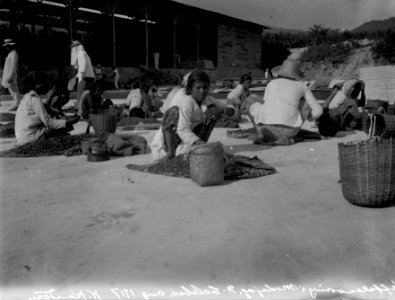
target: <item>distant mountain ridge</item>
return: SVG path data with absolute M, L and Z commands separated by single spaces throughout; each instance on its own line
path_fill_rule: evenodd
M 374 20 L 367 22 L 352 30 L 353 33 L 363 32 L 382 31 L 389 30 L 387 29 L 394 28 L 395 30 L 395 17 L 391 17 L 391 18 L 383 20 Z

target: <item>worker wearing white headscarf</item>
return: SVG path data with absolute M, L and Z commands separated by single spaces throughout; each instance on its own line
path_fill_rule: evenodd
M 18 57 L 18 53 L 16 52 L 15 47 L 16 43 L 11 39 L 5 39 L 3 45 L 9 52 L 7 56 L 5 61 L 1 83 L 3 87 L 7 88 L 14 101 L 14 107 L 9 110 L 12 111 L 16 111 L 18 106 L 20 103 L 20 95 L 18 86 L 17 81 Z
M 77 99 L 76 106 L 77 110 L 79 109 L 81 104 L 82 94 L 85 89 L 87 82 L 94 80 L 95 76 L 90 58 L 84 48 L 80 41 L 73 41 L 71 48 L 71 64 L 77 71 L 78 84 L 77 87 Z

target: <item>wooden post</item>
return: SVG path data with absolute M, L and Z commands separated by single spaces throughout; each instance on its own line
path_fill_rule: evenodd
M 67 4 L 69 11 L 69 33 L 71 44 L 73 40 L 73 26 L 72 22 L 73 24 L 72 11 L 72 4 L 73 0 L 67 0 Z
M 112 35 L 113 61 L 113 65 L 116 66 L 116 37 L 115 18 L 115 12 L 118 6 L 119 2 L 119 0 L 114 0 L 109 4 L 110 8 L 112 21 Z
M 145 66 L 148 67 L 149 59 L 149 50 L 148 33 L 148 20 L 146 16 L 145 18 L 145 41 L 146 55 Z
M 115 32 L 116 34 L 115 27 L 115 23 L 114 8 L 112 11 L 112 35 L 113 51 L 113 65 L 116 66 L 116 43 Z
M 175 69 L 177 68 L 176 55 L 177 51 L 176 50 L 176 27 L 179 17 L 179 15 L 173 17 L 173 68 Z
M 144 10 L 139 4 L 140 8 L 140 9 L 144 17 L 145 23 L 145 53 L 145 66 L 148 67 L 149 57 L 149 44 L 148 37 L 149 39 L 148 26 L 148 19 L 150 12 L 147 5 L 144 6 Z
M 199 48 L 200 48 L 199 45 L 200 47 L 199 42 L 199 35 L 200 27 L 201 23 L 197 23 L 196 27 L 197 25 L 197 69 L 201 68 L 200 67 L 200 55 L 199 51 L 200 53 Z

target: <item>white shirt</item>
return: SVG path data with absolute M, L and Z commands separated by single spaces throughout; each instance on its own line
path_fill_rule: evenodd
M 16 113 L 15 124 L 15 134 L 17 142 L 21 144 L 37 140 L 50 129 L 55 129 L 64 128 L 66 125 L 66 120 L 60 120 L 52 119 L 45 109 L 42 101 L 35 91 L 30 91 L 29 93 L 25 94 L 19 105 Z
M 95 76 L 90 58 L 87 53 L 84 49 L 80 49 L 78 52 L 77 57 L 77 64 L 78 72 L 77 76 L 80 82 L 85 77 L 95 78 Z
M 185 95 L 173 100 L 172 106 L 179 106 L 179 118 L 177 128 L 177 133 L 181 140 L 181 144 L 177 147 L 176 151 L 176 155 L 177 155 L 189 152 L 191 145 L 196 142 L 199 138 L 192 130 L 194 127 L 203 122 L 204 118 L 204 113 L 209 105 L 214 105 L 218 107 L 234 107 L 227 104 L 218 99 L 208 96 L 202 103 L 200 107 L 191 95 Z
M 167 96 L 162 107 L 161 106 L 160 110 L 163 114 L 169 107 L 173 106 L 173 103 L 179 100 L 176 100 L 184 96 L 185 96 L 185 89 L 179 86 L 177 86 L 173 88 Z
M 189 152 L 193 143 L 195 143 L 200 138 L 191 130 L 197 125 L 203 122 L 204 118 L 204 113 L 209 105 L 213 104 L 219 107 L 228 107 L 235 108 L 218 99 L 213 98 L 209 96 L 204 100 L 200 107 L 191 95 L 187 95 L 183 92 L 182 96 L 173 99 L 171 107 L 174 106 L 179 106 L 179 118 L 176 131 L 181 140 L 180 144 L 176 150 L 176 155 L 180 155 Z M 162 127 L 161 126 L 154 136 L 150 146 L 152 152 L 153 160 L 159 159 L 166 155 L 164 151 L 164 139 Z
M 3 87 L 7 88 L 16 83 L 17 77 L 18 57 L 16 50 L 11 50 L 13 51 L 10 51 L 6 58 L 3 71 L 2 77 L 2 81 L 1 83 Z M 8 80 L 12 80 L 12 83 L 9 83 Z
M 339 90 L 331 101 L 329 105 L 329 109 L 334 109 L 338 108 L 343 104 L 346 99 L 350 97 L 355 85 L 360 81 L 355 79 L 351 79 L 344 82 L 343 82 L 341 90 Z
M 131 109 L 141 107 L 142 103 L 142 99 L 140 89 L 134 89 L 132 90 L 131 90 L 126 99 L 126 105 L 130 107 L 128 108 Z
M 114 80 L 119 80 L 120 76 L 118 69 L 115 69 L 114 72 Z
M 322 113 L 322 108 L 304 82 L 283 78 L 279 78 L 271 81 L 266 87 L 264 97 L 264 104 L 254 103 L 250 108 L 250 112 L 257 124 L 259 123 L 267 125 L 272 124 L 281 124 L 297 128 L 302 126 L 303 122 L 299 109 L 300 100 L 304 97 L 312 110 L 311 115 L 311 120 L 317 119 Z
M 241 104 L 241 102 L 245 100 L 246 96 L 247 98 L 249 94 L 249 90 L 244 88 L 243 85 L 239 84 L 237 84 L 237 86 L 227 95 L 227 99 L 232 100 L 234 100 L 236 104 Z

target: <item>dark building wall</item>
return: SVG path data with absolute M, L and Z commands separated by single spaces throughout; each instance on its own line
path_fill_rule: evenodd
M 217 68 L 223 70 L 228 71 L 228 77 L 240 77 L 240 73 L 255 72 L 261 69 L 261 32 L 253 32 L 247 29 L 235 27 L 228 25 L 218 24 L 218 58 Z M 232 70 L 237 70 L 238 73 L 230 75 Z

